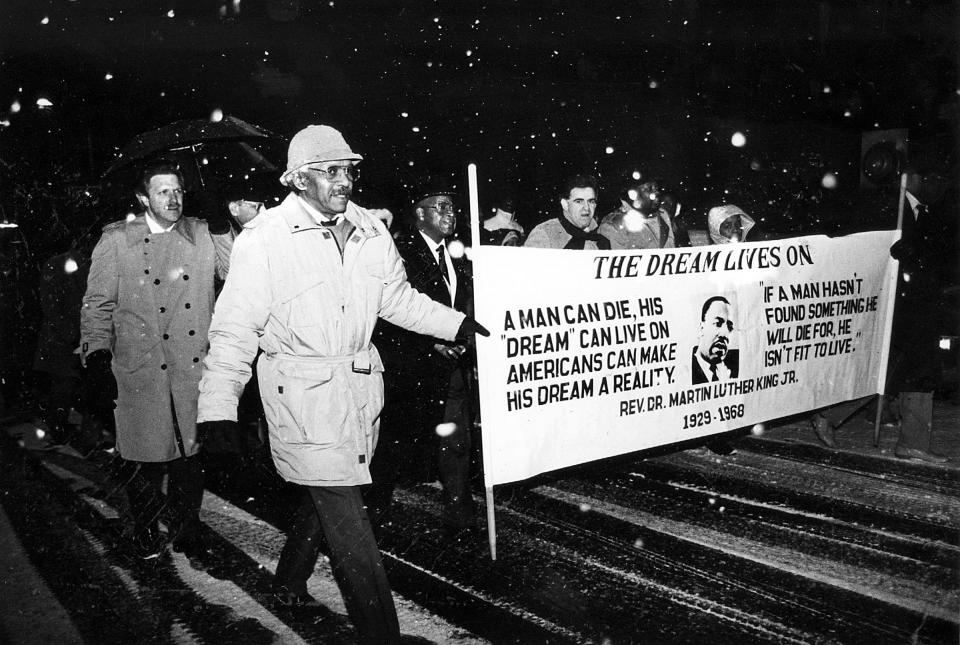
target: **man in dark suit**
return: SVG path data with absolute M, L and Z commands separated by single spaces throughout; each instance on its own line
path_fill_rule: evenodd
M 449 535 L 461 535 L 477 526 L 469 487 L 471 448 L 470 400 L 467 387 L 472 367 L 473 353 L 464 339 L 449 342 L 400 329 L 381 320 L 375 335 L 375 342 L 385 365 L 385 405 L 381 421 L 383 430 L 376 455 L 371 465 L 373 484 L 366 498 L 374 525 L 381 527 L 389 520 L 389 508 L 395 485 L 440 480 L 443 492 L 443 527 Z M 396 245 L 403 260 L 408 280 L 414 288 L 439 302 L 466 313 L 472 305 L 472 277 L 469 265 L 462 253 L 463 244 L 453 239 L 457 225 L 454 190 L 450 184 L 433 178 L 415 190 L 408 227 L 395 236 Z
M 708 299 L 702 307 L 697 346 L 693 348 L 691 365 L 692 369 L 692 383 L 697 384 L 715 381 L 724 381 L 738 378 L 739 367 L 739 351 L 729 349 L 729 336 L 734 328 L 730 301 L 721 296 L 715 296 Z
M 942 282 L 951 262 L 956 262 L 957 195 L 947 176 L 945 159 L 921 148 L 912 157 L 904 170 L 906 185 L 901 237 L 890 249 L 891 256 L 899 261 L 899 269 L 886 390 L 887 397 L 896 397 L 896 404 L 890 406 L 899 412 L 899 434 L 894 453 L 897 458 L 934 463 L 944 463 L 949 459 L 930 450 L 932 426 L 933 394 L 940 380 L 939 338 L 942 312 Z M 874 398 L 869 396 L 828 407 L 817 412 L 810 421 L 817 438 L 828 447 L 835 447 L 835 431 Z

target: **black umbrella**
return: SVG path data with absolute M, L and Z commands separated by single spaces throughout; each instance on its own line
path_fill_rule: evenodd
M 107 216 L 114 219 L 117 213 L 134 212 L 141 207 L 132 196 L 143 163 L 163 157 L 176 164 L 182 172 L 187 193 L 185 213 L 204 218 L 223 210 L 223 197 L 226 190 L 235 190 L 239 184 L 246 184 L 249 196 L 273 205 L 288 192 L 278 181 L 284 168 L 285 148 L 283 139 L 267 130 L 231 116 L 224 116 L 222 120 L 193 119 L 181 120 L 136 136 L 124 148 L 104 173 L 101 187 Z
M 217 122 L 207 119 L 188 119 L 177 121 L 152 131 L 139 134 L 122 149 L 118 156 L 105 172 L 103 177 L 107 177 L 120 169 L 134 162 L 161 155 L 167 152 L 188 147 L 201 142 L 222 141 L 255 141 L 259 139 L 277 139 L 276 135 L 264 129 L 232 116 L 225 116 Z

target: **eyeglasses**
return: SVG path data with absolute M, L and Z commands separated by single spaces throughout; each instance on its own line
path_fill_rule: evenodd
M 333 165 L 325 168 L 313 167 L 307 167 L 321 174 L 330 181 L 334 181 L 341 176 L 345 177 L 348 181 L 355 181 L 359 175 L 359 169 L 351 165 L 341 166 L 337 165 Z
M 455 212 L 455 207 L 452 201 L 445 201 L 443 202 L 437 202 L 436 204 L 429 206 L 424 207 L 426 208 L 430 208 L 435 210 L 443 214 L 449 214 Z

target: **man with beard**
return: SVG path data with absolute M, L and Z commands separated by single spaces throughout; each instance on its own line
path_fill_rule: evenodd
M 286 170 L 280 181 L 292 191 L 281 204 L 263 214 L 264 222 L 243 232 L 233 252 L 230 275 L 218 300 L 209 335 L 210 345 L 201 382 L 198 418 L 204 429 L 221 431 L 236 424 L 237 404 L 258 349 L 257 371 L 274 464 L 280 477 L 302 488 L 305 500 L 293 522 L 278 565 L 275 587 L 277 603 L 290 607 L 318 607 L 305 586 L 318 556 L 320 526 L 328 548 L 331 566 L 360 643 L 398 643 L 400 636 L 397 614 L 380 554 L 361 496 L 361 487 L 371 482 L 369 466 L 378 437 L 379 417 L 383 403 L 382 362 L 370 339 L 378 317 L 404 328 L 447 341 L 488 332 L 470 318 L 415 291 L 407 281 L 399 254 L 384 224 L 350 199 L 361 156 L 352 151 L 340 132 L 329 126 L 313 125 L 299 131 L 290 142 Z
M 693 349 L 692 362 L 692 384 L 699 384 L 714 381 L 724 381 L 738 378 L 739 351 L 729 349 L 729 336 L 734 327 L 729 300 L 721 296 L 715 296 L 708 299 L 702 307 L 701 320 L 698 337 L 698 345 Z
M 469 484 L 471 452 L 471 434 L 467 377 L 472 365 L 473 353 L 467 338 L 448 343 L 442 339 L 407 331 L 382 321 L 377 328 L 376 343 L 382 354 L 385 366 L 386 400 L 383 417 L 384 434 L 372 467 L 374 484 L 366 495 L 374 524 L 379 527 L 386 523 L 395 484 L 440 481 L 443 493 L 443 526 L 445 536 L 452 541 L 468 537 L 476 526 Z M 414 193 L 411 226 L 397 235 L 396 241 L 411 286 L 435 300 L 463 312 L 469 312 L 472 305 L 472 277 L 468 262 L 461 253 L 451 253 L 447 245 L 455 234 L 457 222 L 454 189 L 440 178 L 424 182 Z
M 526 247 L 591 250 L 610 249 L 610 242 L 597 232 L 598 225 L 594 218 L 598 192 L 596 179 L 592 175 L 578 174 L 569 178 L 562 187 L 560 202 L 563 211 L 558 217 L 541 223 L 532 230 L 525 243 Z

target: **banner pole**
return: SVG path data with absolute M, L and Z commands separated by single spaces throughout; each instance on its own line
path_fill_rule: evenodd
M 472 249 L 479 249 L 480 243 L 480 215 L 477 172 L 477 165 L 472 163 L 467 166 L 469 197 L 471 241 Z M 496 561 L 495 503 L 492 485 L 485 487 L 485 493 L 488 537 L 491 559 Z M 482 273 L 478 261 L 480 253 L 473 253 L 471 259 L 473 263 L 473 272 L 474 290 L 476 293 L 476 284 L 478 276 Z M 486 464 L 488 455 L 484 454 L 483 463 Z
M 878 403 L 875 417 L 874 434 L 874 445 L 879 448 L 881 421 L 884 402 L 888 361 L 889 357 L 893 318 L 899 268 L 899 261 L 891 257 L 894 269 L 888 279 L 889 290 L 887 308 L 888 315 L 885 322 L 880 367 L 878 375 Z M 897 234 L 894 242 L 901 240 L 904 213 L 907 176 L 905 172 L 901 177 L 898 206 L 897 227 Z

